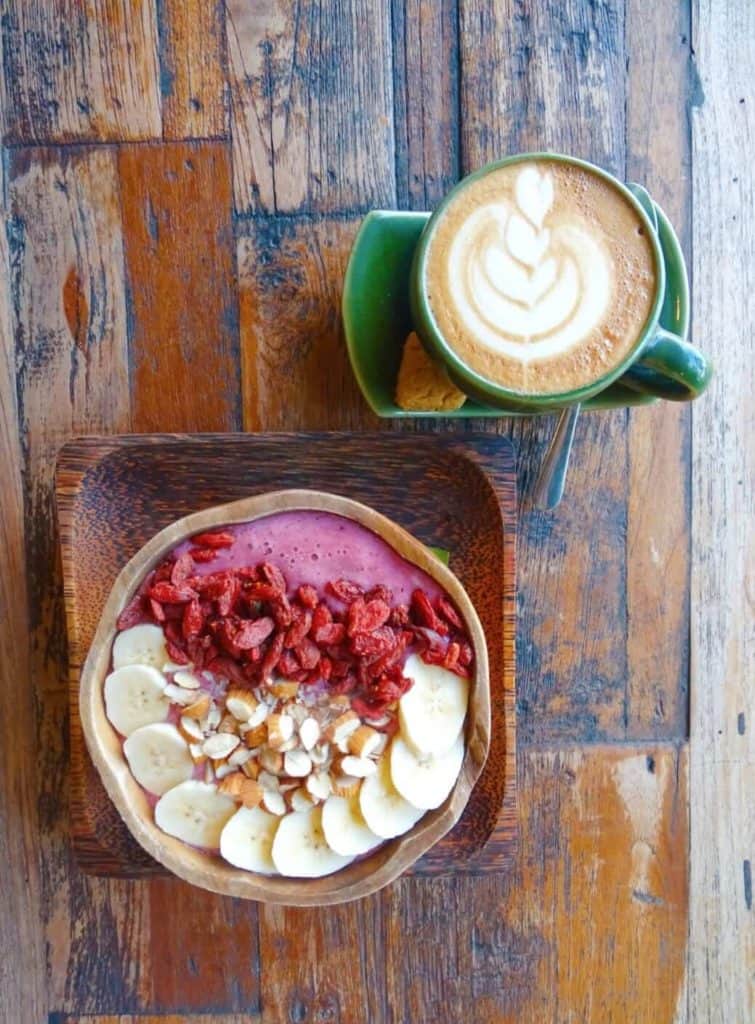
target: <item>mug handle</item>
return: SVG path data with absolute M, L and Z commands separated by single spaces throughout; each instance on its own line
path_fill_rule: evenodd
M 712 374 L 712 365 L 698 349 L 675 334 L 658 327 L 653 336 L 648 340 L 635 361 L 619 379 L 619 383 L 636 392 L 673 401 L 689 401 L 699 396 L 706 389 Z

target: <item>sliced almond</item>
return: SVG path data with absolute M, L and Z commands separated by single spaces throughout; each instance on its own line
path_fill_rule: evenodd
M 223 717 L 218 727 L 218 732 L 236 735 L 238 734 L 238 720 L 232 715 L 227 713 Z
M 211 730 L 217 729 L 222 719 L 222 714 L 219 708 L 213 703 L 212 703 L 207 715 L 207 727 Z
M 226 695 L 226 709 L 238 722 L 247 722 L 260 704 L 250 691 L 240 688 L 230 688 Z
M 184 737 L 189 743 L 195 742 L 202 743 L 204 736 L 198 720 L 185 714 L 179 719 L 179 730 Z
M 214 768 L 216 779 L 220 780 L 236 772 L 237 770 L 236 766 L 231 765 L 226 761 L 214 765 Z
M 280 791 L 280 781 L 278 777 L 265 770 L 259 772 L 258 780 L 265 790 L 272 790 L 276 792 Z
M 389 741 L 389 736 L 385 733 L 378 733 L 379 739 L 378 745 L 371 755 L 375 758 L 380 758 L 385 751 Z
M 282 754 L 299 748 L 299 741 L 297 736 L 293 735 L 290 739 L 281 744 L 278 749 Z
M 245 747 L 240 746 L 232 752 L 228 759 L 229 764 L 239 767 L 243 765 L 247 761 L 253 757 L 253 752 Z
M 328 743 L 318 743 L 309 752 L 310 758 L 314 766 L 321 766 L 326 764 L 329 760 L 331 755 L 330 751 L 330 747 Z
M 348 748 L 351 753 L 359 757 L 368 757 L 373 755 L 376 751 L 380 743 L 381 734 L 369 726 L 362 725 L 348 738 Z
M 259 755 L 259 762 L 264 769 L 272 774 L 276 775 L 282 771 L 283 767 L 283 754 L 269 748 L 264 748 Z
M 299 735 L 302 745 L 306 751 L 310 751 L 317 743 L 320 737 L 320 726 L 316 719 L 312 717 L 308 717 L 299 725 Z
M 285 713 L 289 714 L 294 720 L 295 723 L 298 729 L 303 722 L 309 715 L 309 710 L 305 705 L 294 702 L 290 702 L 285 705 L 284 709 Z
M 267 728 L 264 722 L 248 730 L 244 734 L 244 741 L 248 748 L 253 748 L 259 746 L 266 742 L 267 736 Z
M 184 707 L 190 707 L 197 699 L 197 695 L 195 691 L 190 689 L 186 689 L 173 683 L 170 683 L 165 686 L 164 693 L 171 701 Z
M 207 759 L 205 763 L 205 768 L 204 779 L 207 784 L 212 784 L 215 780 L 215 776 L 213 766 L 211 760 Z
M 310 772 L 312 768 L 312 763 L 308 754 L 302 750 L 293 750 L 286 753 L 284 759 L 284 767 L 286 774 L 293 777 L 300 778 L 307 776 Z
M 241 766 L 241 770 L 247 778 L 257 779 L 260 773 L 260 767 L 259 762 L 255 759 L 251 759 L 244 762 Z
M 292 737 L 294 732 L 294 721 L 289 715 L 281 714 L 270 714 L 267 719 L 267 730 L 268 744 L 274 749 L 280 748 L 280 746 Z
M 196 690 L 200 688 L 201 684 L 200 678 L 192 672 L 185 670 L 179 670 L 174 673 L 174 683 L 183 688 L 191 690 Z
M 202 752 L 202 747 L 200 743 L 189 743 L 189 752 L 195 764 L 203 764 L 207 759 L 206 755 Z
M 248 778 L 244 778 L 241 788 L 240 795 L 243 806 L 250 809 L 258 806 L 263 798 L 263 789 L 257 781 Z
M 209 694 L 203 693 L 191 704 L 183 709 L 183 716 L 197 720 L 203 719 L 209 711 L 211 700 Z
M 269 693 L 280 699 L 290 699 L 297 695 L 299 687 L 299 683 L 295 681 L 279 680 L 270 684 L 268 688 Z
M 224 794 L 235 798 L 240 796 L 244 783 L 248 781 L 244 775 L 239 771 L 232 770 L 219 782 L 218 791 Z
M 327 772 L 313 772 L 306 780 L 305 786 L 309 793 L 318 800 L 324 801 L 332 793 L 332 785 L 330 777 Z
M 286 804 L 283 795 L 275 791 L 267 790 L 263 794 L 262 799 L 262 803 L 264 807 L 268 812 L 277 816 L 283 816 L 286 812 Z
M 359 718 L 353 710 L 349 710 L 341 715 L 331 722 L 326 731 L 325 735 L 328 740 L 337 743 L 342 740 L 346 741 L 360 726 L 361 722 Z
M 341 754 L 346 755 L 349 751 L 349 742 L 348 737 L 343 737 L 334 741 L 334 746 Z
M 238 746 L 240 741 L 238 736 L 226 733 L 218 733 L 207 738 L 204 742 L 202 746 L 203 753 L 214 759 L 222 759 L 228 756 Z
M 279 792 L 285 795 L 288 793 L 301 786 L 301 780 L 299 779 L 282 781 L 279 787 Z
M 316 801 L 311 794 L 306 788 L 299 786 L 291 791 L 287 796 L 287 803 L 291 810 L 295 812 L 310 810 Z
M 264 702 L 260 702 L 250 716 L 247 722 L 248 727 L 253 728 L 265 722 L 269 714 L 270 710 L 268 706 Z
M 336 796 L 349 797 L 353 796 L 358 792 L 363 779 L 348 775 L 338 774 L 331 777 L 332 789 Z
M 348 755 L 342 759 L 340 766 L 342 772 L 347 775 L 351 775 L 360 778 L 364 778 L 376 772 L 377 768 L 376 762 L 368 758 L 362 758 L 352 755 Z

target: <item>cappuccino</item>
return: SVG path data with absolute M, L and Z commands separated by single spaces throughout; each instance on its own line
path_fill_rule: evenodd
M 654 253 L 642 219 L 621 191 L 604 178 L 579 165 L 544 159 L 512 163 L 491 171 L 462 188 L 445 208 L 430 238 L 425 266 L 424 290 L 439 332 L 460 360 L 483 378 L 516 392 L 537 395 L 564 393 L 595 382 L 620 364 L 635 345 L 653 308 L 657 285 Z

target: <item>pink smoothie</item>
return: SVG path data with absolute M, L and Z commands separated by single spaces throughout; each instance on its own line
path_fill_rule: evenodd
M 236 537 L 232 547 L 220 550 L 213 561 L 196 565 L 195 572 L 201 575 L 268 561 L 278 566 L 287 578 L 290 595 L 300 584 L 309 583 L 323 593 L 326 583 L 343 578 L 354 582 L 367 590 L 379 583 L 392 589 L 395 603 L 408 604 L 414 589 L 422 588 L 432 600 L 444 592 L 430 576 L 400 556 L 379 536 L 355 521 L 332 513 L 304 510 L 273 514 L 248 523 L 222 528 Z M 187 540 L 175 549 L 176 557 L 190 548 L 191 542 Z

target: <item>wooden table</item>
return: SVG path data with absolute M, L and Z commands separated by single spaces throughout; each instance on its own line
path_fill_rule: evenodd
M 194 1020 L 222 1022 L 662 1022 L 674 1019 L 742 1024 L 753 1017 L 752 799 L 753 592 L 753 178 L 755 6 L 735 0 L 581 2 L 497 0 L 265 2 L 8 0 L 2 6 L 4 129 L 0 408 L 0 665 L 4 699 L 0 715 L 0 1012 L 8 1022 Z M 339 292 L 349 247 L 363 212 L 374 207 L 429 208 L 461 174 L 505 153 L 536 148 L 567 150 L 647 185 L 679 230 L 695 281 L 695 336 L 717 362 L 718 376 L 696 408 L 667 406 L 586 416 L 580 421 L 566 499 L 555 515 L 521 508 L 518 704 L 521 849 L 514 867 L 497 877 L 404 880 L 362 903 L 326 911 L 270 909 L 222 899 L 171 881 L 103 881 L 82 875 L 67 845 L 66 648 L 51 487 L 56 450 L 71 435 L 90 432 L 393 428 L 369 415 L 350 374 L 339 324 Z M 482 423 L 515 439 L 522 492 L 531 485 L 552 421 Z M 423 429 L 455 429 L 435 420 Z

